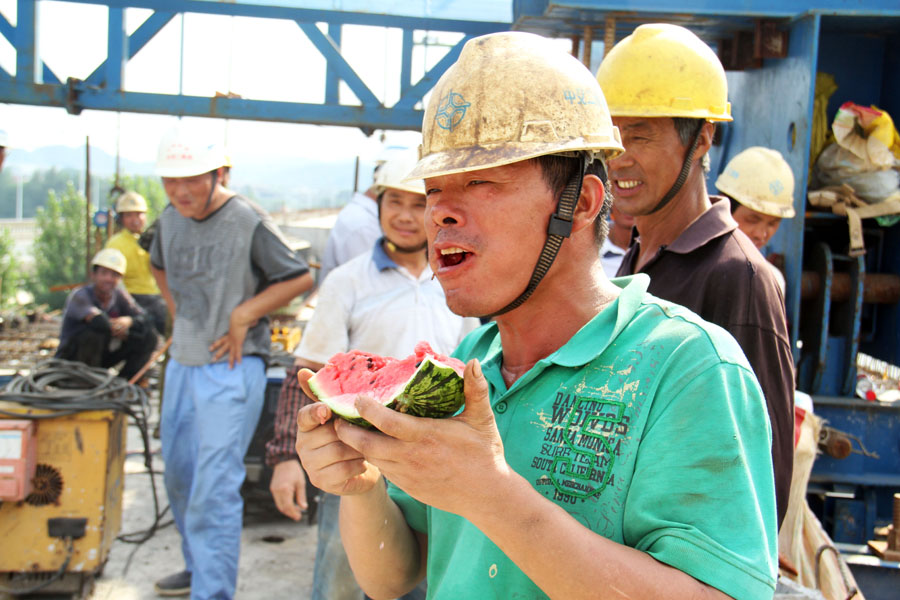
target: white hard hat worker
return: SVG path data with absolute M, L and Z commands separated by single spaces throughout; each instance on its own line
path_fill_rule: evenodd
M 146 201 L 142 195 L 134 191 L 127 191 L 118 198 L 115 206 L 117 222 L 131 232 L 139 235 L 144 229 L 146 225 L 146 215 L 148 208 Z
M 103 267 L 122 275 L 125 273 L 127 264 L 126 258 L 122 252 L 113 248 L 106 248 L 96 252 L 90 264 L 95 271 L 97 267 Z
M 217 190 L 224 190 L 222 183 L 225 167 L 230 163 L 223 145 L 185 126 L 178 126 L 169 131 L 162 139 L 159 148 L 155 173 L 161 177 L 169 200 L 179 213 L 186 218 L 202 219 L 212 212 L 214 196 Z
M 450 308 L 461 315 L 498 316 L 525 303 L 549 271 L 565 240 L 572 234 L 574 221 L 581 228 L 579 206 L 583 184 L 599 191 L 599 203 L 603 205 L 604 160 L 623 151 L 617 129 L 612 124 L 603 95 L 592 74 L 580 62 L 540 36 L 519 32 L 504 32 L 472 39 L 465 45 L 456 63 L 445 73 L 435 87 L 424 116 L 420 159 L 408 178 L 424 179 L 429 201 L 426 216 L 432 268 L 444 288 Z M 605 232 L 606 222 L 593 214 L 589 225 Z M 523 262 L 534 267 L 530 277 L 518 266 Z M 533 205 L 547 198 L 547 205 L 536 212 Z
M 715 183 L 717 189 L 731 200 L 732 215 L 740 228 L 758 248 L 762 248 L 777 230 L 782 219 L 795 217 L 793 202 L 794 178 L 792 169 L 777 150 L 757 146 L 746 149 L 731 159 Z
M 412 148 L 393 151 L 377 170 L 373 186 L 377 199 L 379 221 L 388 250 L 408 254 L 424 251 L 427 246 L 424 225 L 424 212 L 426 203 L 424 182 L 420 180 L 407 180 L 406 176 L 410 173 L 416 164 L 417 154 Z
M 603 60 L 596 76 L 606 97 L 613 120 L 622 132 L 627 152 L 610 167 L 613 192 L 621 209 L 632 216 L 649 215 L 662 209 L 677 195 L 688 178 L 698 152 L 704 157 L 711 143 L 716 121 L 732 121 L 724 68 L 709 46 L 686 28 L 670 24 L 644 24 L 614 46 Z M 673 125 L 684 148 L 683 155 L 674 156 L 669 148 L 662 145 L 663 136 Z M 658 151 L 659 156 L 648 157 L 646 165 L 636 164 L 639 150 Z M 702 172 L 694 176 L 702 179 Z M 653 177 L 646 172 L 652 169 Z

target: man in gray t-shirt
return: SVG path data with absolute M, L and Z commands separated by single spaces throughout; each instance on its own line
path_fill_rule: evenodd
M 185 569 L 156 582 L 156 592 L 168 596 L 190 593 L 195 598 L 232 598 L 236 587 L 243 505 L 239 490 L 245 475 L 243 460 L 258 420 L 264 399 L 265 363 L 271 345 L 267 314 L 308 290 L 313 282 L 305 262 L 293 253 L 263 210 L 224 187 L 222 178 L 227 160 L 223 147 L 191 136 L 185 129 L 175 129 L 161 141 L 157 169 L 171 204 L 162 213 L 151 250 L 151 268 L 174 319 L 172 340 L 160 424 L 166 488 L 176 524 L 181 535 Z

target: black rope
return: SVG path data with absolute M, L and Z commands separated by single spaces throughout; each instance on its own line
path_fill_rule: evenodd
M 579 200 L 584 177 L 590 162 L 589 154 L 582 154 L 579 158 L 581 165 L 568 181 L 558 201 L 557 210 L 550 218 L 548 226 L 548 235 L 526 289 L 514 300 L 505 307 L 481 318 L 491 318 L 505 313 L 516 308 L 525 302 L 532 294 L 552 265 L 565 238 L 570 237 L 575 209 Z
M 706 121 L 700 121 L 691 145 L 683 163 L 682 168 L 675 182 L 666 194 L 649 214 L 652 214 L 660 210 L 668 204 L 682 188 L 689 174 L 693 161 L 693 157 L 699 142 L 703 125 Z
M 45 588 L 53 583 L 62 579 L 74 553 L 74 543 L 72 537 L 63 538 L 67 545 L 67 553 L 64 561 L 57 571 L 48 579 L 40 583 L 27 588 L 8 588 L 4 586 L 0 586 L 0 593 L 8 594 L 14 596 L 30 594 Z M 25 573 L 20 577 L 14 576 L 9 580 L 13 583 L 23 580 L 30 576 L 30 573 Z

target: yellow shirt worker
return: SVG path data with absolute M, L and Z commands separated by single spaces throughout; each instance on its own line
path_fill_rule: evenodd
M 167 311 L 166 305 L 150 269 L 149 253 L 139 245 L 138 240 L 146 225 L 147 204 L 143 196 L 133 191 L 127 191 L 118 198 L 115 208 L 118 222 L 122 230 L 108 240 L 106 247 L 118 249 L 127 259 L 127 267 L 122 280 L 127 290 L 144 310 L 151 316 L 154 326 L 160 334 L 164 333 Z

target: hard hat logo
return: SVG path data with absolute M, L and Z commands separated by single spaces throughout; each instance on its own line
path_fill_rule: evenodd
M 462 121 L 465 116 L 467 108 L 472 104 L 466 101 L 461 94 L 451 91 L 441 99 L 435 116 L 435 120 L 439 126 L 443 129 L 451 131 Z

